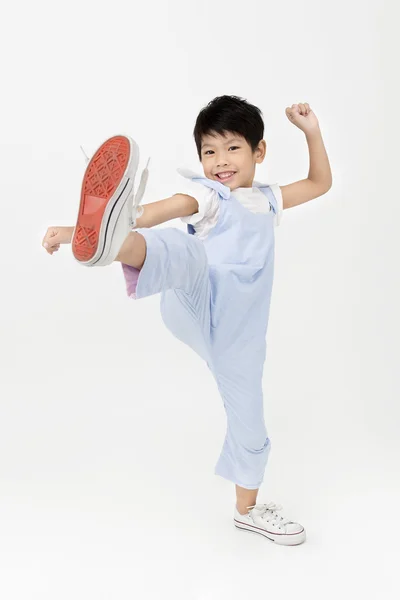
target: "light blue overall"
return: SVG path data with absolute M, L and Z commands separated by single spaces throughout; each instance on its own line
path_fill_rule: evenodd
M 262 483 L 271 445 L 268 437 L 264 419 L 262 382 L 263 368 L 266 356 L 266 338 L 274 270 L 274 216 L 278 209 L 276 200 L 269 186 L 258 185 L 268 198 L 272 210 L 266 214 L 252 213 L 232 196 L 228 187 L 204 177 L 192 179 L 218 191 L 220 203 L 219 220 L 204 242 L 176 228 L 150 229 L 139 228 L 135 231 L 144 236 L 147 244 L 146 260 L 140 272 L 126 265 L 122 265 L 126 279 L 128 296 L 138 299 L 161 292 L 161 312 L 165 324 L 176 337 L 196 351 L 207 363 L 217 383 L 227 415 L 227 433 L 214 473 L 246 489 L 258 489 Z M 195 233 L 193 227 L 188 225 L 189 234 Z

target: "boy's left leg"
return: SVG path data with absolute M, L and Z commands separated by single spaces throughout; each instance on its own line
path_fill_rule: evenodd
M 234 525 L 239 529 L 261 534 L 279 544 L 290 545 L 298 545 L 307 538 L 303 525 L 280 514 L 281 506 L 272 502 L 261 504 L 256 503 L 259 488 L 262 482 L 270 450 L 270 442 L 264 422 L 262 387 L 262 357 L 253 355 L 250 359 L 244 353 L 234 358 L 217 362 L 216 378 L 225 406 L 228 424 L 226 437 L 222 451 L 216 466 L 215 473 L 231 481 L 236 484 L 237 501 L 234 511 Z
M 227 361 L 224 368 L 220 368 L 215 377 L 223 400 L 227 418 L 227 432 L 222 451 L 215 468 L 215 473 L 235 483 L 236 501 L 236 509 L 240 515 L 247 515 L 250 507 L 256 506 L 259 489 L 263 480 L 265 470 L 270 450 L 270 443 L 264 421 L 263 399 L 261 375 L 257 370 L 248 373 L 244 363 L 236 365 L 236 369 L 226 368 Z
M 255 506 L 259 489 L 251 490 L 241 487 L 236 484 L 236 506 L 240 514 L 244 515 L 248 513 L 248 507 Z
M 251 360 L 243 355 L 235 358 L 231 356 L 214 361 L 213 371 L 225 408 L 227 420 L 227 429 L 223 447 L 215 468 L 215 473 L 234 483 L 236 487 L 237 503 L 238 510 L 244 513 L 246 508 L 254 505 L 260 487 L 263 481 L 271 446 L 265 424 L 262 383 L 262 367 L 263 360 L 253 356 Z

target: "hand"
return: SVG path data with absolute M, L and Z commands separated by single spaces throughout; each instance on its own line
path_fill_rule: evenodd
M 308 103 L 303 103 L 299 104 L 293 104 L 291 108 L 290 107 L 286 108 L 286 115 L 291 123 L 295 125 L 306 134 L 311 133 L 319 130 L 319 123 L 317 118 Z
M 47 251 L 51 255 L 59 250 L 61 244 L 71 243 L 72 237 L 73 237 L 74 227 L 49 227 L 43 239 L 42 244 Z

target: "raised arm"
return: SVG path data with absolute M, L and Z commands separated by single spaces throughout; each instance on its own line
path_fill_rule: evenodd
M 332 175 L 328 158 L 317 118 L 307 103 L 306 104 L 292 105 L 292 108 L 287 108 L 286 113 L 289 120 L 305 133 L 309 151 L 310 163 L 308 177 L 304 179 L 285 186 L 280 186 L 284 209 L 293 207 L 323 195 L 332 187 Z

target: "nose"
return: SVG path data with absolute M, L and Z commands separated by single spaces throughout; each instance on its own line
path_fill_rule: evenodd
M 222 166 L 226 166 L 228 163 L 224 154 L 222 154 L 217 156 L 217 167 L 219 168 Z

